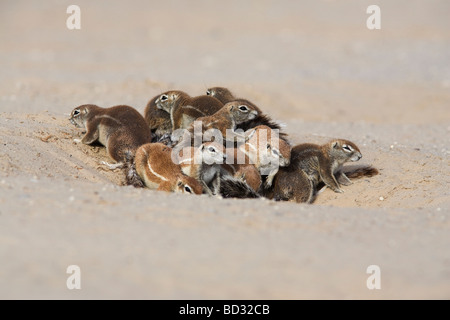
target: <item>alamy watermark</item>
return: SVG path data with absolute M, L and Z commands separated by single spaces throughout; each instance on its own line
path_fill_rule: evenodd
M 71 15 L 66 19 L 66 27 L 70 30 L 77 30 L 81 29 L 81 10 L 79 6 L 77 5 L 71 5 L 67 7 L 66 12 L 66 13 Z
M 71 15 L 66 19 L 66 27 L 70 30 L 81 30 L 81 8 L 77 5 L 69 5 L 66 10 L 66 13 Z M 371 5 L 366 8 L 366 13 L 371 15 L 366 19 L 366 25 L 369 30 L 381 30 L 381 8 L 377 5 Z
M 79 266 L 77 265 L 69 265 L 66 270 L 67 275 L 68 274 L 72 274 L 67 278 L 66 283 L 66 285 L 69 290 L 77 289 L 81 289 L 81 270 Z
M 367 18 L 366 25 L 369 30 L 375 30 L 373 29 L 380 30 L 381 28 L 381 10 L 379 6 L 377 5 L 369 5 L 371 6 L 367 7 L 366 13 L 371 15 Z
M 369 290 L 379 289 L 377 290 L 381 289 L 381 270 L 379 266 L 377 265 L 369 265 L 366 270 L 366 273 L 371 275 L 367 278 L 366 285 Z

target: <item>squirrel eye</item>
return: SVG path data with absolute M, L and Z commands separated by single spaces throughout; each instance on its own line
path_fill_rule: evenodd
M 211 95 L 211 91 L 209 90 L 207 90 L 206 93 L 206 95 Z
M 166 101 L 168 98 L 168 96 L 164 94 L 162 96 L 161 94 L 160 100 L 162 101 Z
M 215 153 L 216 152 L 215 148 L 211 147 L 209 149 L 210 152 Z
M 185 188 L 184 188 L 186 192 L 191 193 L 192 193 L 192 191 L 190 187 L 189 186 L 185 186 Z
M 75 116 L 81 113 L 80 112 L 79 110 L 78 110 L 74 110 L 73 115 Z
M 279 153 L 277 149 L 273 149 L 272 152 L 274 155 L 279 157 Z
M 248 110 L 247 106 L 243 105 L 242 105 L 238 107 L 240 109 L 238 110 L 244 111 L 248 111 Z
M 343 149 L 348 152 L 352 152 L 353 151 L 351 147 L 347 145 L 343 145 Z

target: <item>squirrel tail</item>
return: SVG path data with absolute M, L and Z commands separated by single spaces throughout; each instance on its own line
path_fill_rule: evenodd
M 125 184 L 127 185 L 131 185 L 137 188 L 143 188 L 146 186 L 145 185 L 143 181 L 138 174 L 136 170 L 136 166 L 134 160 L 134 155 L 130 153 L 126 153 L 124 169 L 125 179 Z
M 259 198 L 262 197 L 245 182 L 245 181 L 228 176 L 223 176 L 220 181 L 220 195 L 224 198 Z
M 379 171 L 375 168 L 371 166 L 366 166 L 364 167 L 360 167 L 350 171 L 346 172 L 345 173 L 346 176 L 351 179 L 355 179 L 365 177 L 371 177 L 376 175 L 379 174 Z

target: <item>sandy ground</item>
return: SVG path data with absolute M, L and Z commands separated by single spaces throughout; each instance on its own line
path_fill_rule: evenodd
M 2 1 L 0 5 L 0 285 L 0 298 L 76 299 L 85 298 L 216 299 L 450 299 L 450 51 L 450 3 L 443 1 L 378 1 L 382 11 L 382 30 L 370 31 L 365 26 L 369 1 L 255 1 L 216 3 L 209 1 L 147 1 L 107 2 L 77 1 L 82 13 L 81 30 L 68 30 L 65 25 L 68 1 Z M 284 122 L 293 143 L 325 141 L 332 137 L 348 138 L 360 146 L 363 156 L 359 164 L 372 164 L 380 170 L 379 176 L 355 181 L 342 195 L 325 189 L 313 205 L 274 202 L 267 200 L 223 200 L 201 196 L 185 196 L 120 186 L 122 178 L 120 171 L 105 171 L 98 163 L 108 159 L 104 149 L 73 143 L 82 134 L 67 121 L 69 113 L 77 105 L 91 102 L 105 107 L 127 103 L 142 112 L 148 100 L 166 89 L 178 88 L 197 96 L 216 84 L 228 87 L 237 95 L 253 101 L 274 118 Z M 81 269 L 82 290 L 68 290 L 66 267 L 77 264 Z M 366 285 L 368 265 L 378 265 L 381 270 L 381 290 L 369 290 Z

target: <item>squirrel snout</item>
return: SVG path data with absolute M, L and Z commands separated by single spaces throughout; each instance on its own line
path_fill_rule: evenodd
M 251 119 L 255 119 L 258 115 L 258 111 L 254 110 L 253 109 L 250 113 L 250 114 L 249 118 Z
M 362 154 L 358 152 L 359 153 L 355 153 L 351 159 L 351 161 L 358 161 L 362 158 Z

